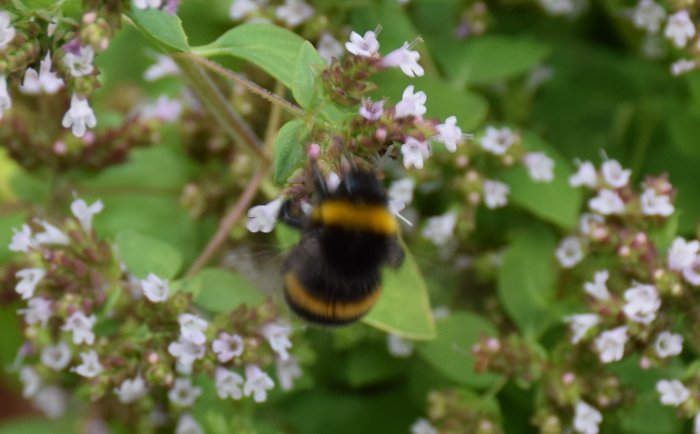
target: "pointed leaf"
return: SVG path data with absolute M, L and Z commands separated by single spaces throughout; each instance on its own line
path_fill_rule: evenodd
M 140 31 L 164 52 L 180 52 L 189 51 L 188 38 L 184 31 L 180 18 L 176 15 L 172 15 L 164 11 L 156 9 L 150 9 L 142 10 L 134 8 L 129 16 Z
M 205 46 L 197 47 L 194 51 L 206 56 L 227 55 L 246 60 L 255 64 L 283 83 L 288 88 L 292 87 L 297 58 L 304 39 L 292 32 L 283 28 L 268 24 L 257 23 L 240 25 L 225 33 L 215 41 Z
M 310 42 L 304 41 L 299 52 L 296 63 L 292 88 L 292 92 L 295 99 L 303 109 L 310 109 L 316 106 L 320 100 L 320 88 L 318 84 L 318 77 L 321 71 L 326 67 L 326 63 Z
M 370 312 L 363 320 L 367 324 L 382 330 L 405 338 L 419 340 L 429 340 L 435 337 L 435 325 L 432 315 L 426 284 L 416 263 L 414 258 L 404 246 L 406 256 L 403 264 L 399 270 L 385 269 L 383 273 L 383 292 L 378 302 Z
M 304 159 L 304 147 L 302 140 L 306 134 L 303 121 L 299 120 L 292 120 L 284 125 L 279 131 L 275 143 L 274 176 L 275 183 L 282 185 L 296 169 L 300 166 Z

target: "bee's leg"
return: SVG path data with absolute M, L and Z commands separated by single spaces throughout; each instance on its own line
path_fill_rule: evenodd
M 278 213 L 278 220 L 294 228 L 298 229 L 302 229 L 303 225 L 303 217 L 292 212 L 292 200 L 287 199 L 282 204 Z
M 405 253 L 400 240 L 399 237 L 391 237 L 389 244 L 389 248 L 386 263 L 389 267 L 397 269 L 403 264 L 405 257 Z

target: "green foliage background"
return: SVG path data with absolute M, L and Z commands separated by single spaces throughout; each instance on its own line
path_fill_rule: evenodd
M 576 20 L 550 17 L 526 2 L 490 2 L 492 16 L 487 36 L 457 40 L 453 28 L 463 2 L 456 0 L 414 0 L 404 9 L 395 0 L 316 2 L 319 11 L 328 10 L 335 24 L 349 23 L 357 32 L 384 26 L 379 38 L 384 51 L 421 35 L 425 43 L 419 46 L 427 75 L 412 80 L 393 70 L 379 75 L 376 94 L 397 101 L 408 83 L 428 93 L 428 115 L 442 118 L 455 114 L 464 131 L 474 131 L 488 124 L 505 124 L 522 129 L 527 149 L 546 151 L 556 162 L 555 182 L 546 185 L 529 182 L 523 168 L 501 174 L 512 190 L 512 205 L 502 211 L 480 211 L 472 243 L 475 252 L 488 252 L 507 246 L 499 272 L 484 276 L 477 272 L 444 274 L 428 243 L 408 236 L 413 256 L 398 274 L 386 276 L 386 293 L 365 323 L 335 331 L 305 330 L 309 367 L 295 392 L 275 395 L 262 407 L 240 406 L 232 421 L 207 399 L 202 399 L 194 412 L 211 433 L 237 432 L 326 434 L 331 433 L 405 433 L 412 422 L 424 414 L 427 392 L 444 387 L 457 387 L 500 409 L 506 433 L 535 433 L 531 420 L 535 390 L 504 383 L 494 374 L 475 374 L 469 349 L 482 333 L 497 330 L 482 301 L 495 298 L 506 315 L 504 322 L 546 350 L 549 341 L 564 334 L 561 316 L 576 309 L 576 302 L 558 295 L 553 254 L 557 238 L 575 226 L 584 201 L 581 192 L 567 186 L 575 159 L 600 159 L 601 152 L 633 169 L 634 185 L 646 175 L 667 171 L 678 192 L 676 207 L 681 213 L 667 240 L 675 234 L 692 235 L 700 217 L 700 145 L 700 73 L 674 78 L 668 73 L 668 60 L 646 61 L 640 53 L 641 38 L 628 21 L 613 12 L 626 1 L 591 1 L 589 9 Z M 146 84 L 141 78 L 157 47 L 167 52 L 189 51 L 212 56 L 234 70 L 250 61 L 283 83 L 300 106 L 330 122 L 344 115 L 323 104 L 314 77 L 304 66 L 321 60 L 311 45 L 283 30 L 257 24 L 231 28 L 225 1 L 185 0 L 177 18 L 154 12 L 140 12 L 130 16 L 142 31 L 127 23 L 98 61 L 103 85 L 93 100 L 102 125 L 110 124 L 109 95 L 118 86 L 136 85 L 153 97 L 179 89 L 178 78 Z M 202 249 L 217 225 L 213 218 L 193 221 L 178 202 L 183 186 L 204 169 L 184 156 L 175 129 L 170 126 L 159 146 L 134 151 L 129 162 L 95 175 L 74 172 L 68 175 L 87 200 L 103 199 L 106 211 L 94 221 L 99 235 L 114 239 L 128 266 L 139 278 L 156 271 L 161 277 L 177 278 Z M 179 281 L 180 289 L 195 292 L 198 306 L 211 312 L 228 311 L 243 302 L 256 303 L 262 297 L 253 284 L 237 274 L 212 267 L 192 279 Z M 669 409 L 660 407 L 655 394 L 641 395 L 621 420 L 606 421 L 606 431 L 634 434 L 682 432 L 682 425 Z M 50 173 L 26 173 L 4 156 L 0 162 L 0 200 L 5 203 L 20 201 L 49 206 Z M 297 145 L 314 120 L 308 118 L 288 121 L 278 134 L 273 181 L 282 183 L 304 157 Z M 15 304 L 0 309 L 0 366 L 10 366 L 22 341 Z M 383 335 L 365 324 L 418 340 L 416 355 L 404 360 L 388 355 Z M 440 196 L 449 178 L 435 188 L 419 187 L 417 201 L 436 214 L 460 198 Z M 0 207 L 0 245 L 5 246 L 28 213 Z M 61 425 L 32 421 L 3 423 L 0 434 L 19 434 L 51 429 L 60 433 Z M 648 390 L 649 378 L 638 373 L 635 363 L 614 366 L 633 387 Z M 535 91 L 527 87 L 527 75 L 539 65 L 552 66 L 554 76 Z M 451 304 L 452 314 L 433 323 L 427 296 L 437 305 Z M 12 258 L 5 249 L 0 249 L 0 261 Z M 14 374 L 2 378 L 15 388 Z

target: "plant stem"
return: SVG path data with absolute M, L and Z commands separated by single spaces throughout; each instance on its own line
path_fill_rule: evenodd
M 192 61 L 218 74 L 244 86 L 249 91 L 269 101 L 276 106 L 280 106 L 293 115 L 299 117 L 305 117 L 305 111 L 299 107 L 288 101 L 277 94 L 270 91 L 258 85 L 240 74 L 234 72 L 222 66 L 215 62 L 195 54 L 186 54 L 183 56 L 188 56 Z
M 214 117 L 227 135 L 235 142 L 245 144 L 261 159 L 268 165 L 270 159 L 264 151 L 261 141 L 250 127 L 233 108 L 205 70 L 193 60 L 198 57 L 185 53 L 172 55 L 173 59 L 177 64 L 207 109 Z
M 199 272 L 210 260 L 218 251 L 227 239 L 232 228 L 237 224 L 244 213 L 249 207 L 257 191 L 267 172 L 269 165 L 263 164 L 257 171 L 244 190 L 241 196 L 228 211 L 222 220 L 220 221 L 218 229 L 205 248 L 186 273 L 187 276 L 192 276 Z

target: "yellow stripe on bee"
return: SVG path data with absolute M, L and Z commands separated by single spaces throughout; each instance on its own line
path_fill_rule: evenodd
M 288 272 L 285 277 L 286 288 L 287 294 L 294 304 L 303 310 L 321 319 L 327 319 L 330 321 L 349 321 L 357 319 L 369 311 L 378 299 L 381 293 L 381 286 L 361 300 L 348 302 L 334 301 L 333 302 L 320 299 L 307 291 L 293 272 Z
M 380 205 L 362 204 L 358 204 L 347 201 L 332 200 L 321 203 L 313 212 L 312 217 L 314 221 L 330 226 L 337 226 L 351 230 L 360 230 L 378 233 L 385 235 L 393 235 L 397 233 L 398 229 L 398 225 L 394 217 L 386 207 Z

